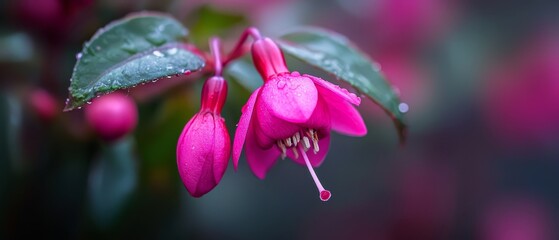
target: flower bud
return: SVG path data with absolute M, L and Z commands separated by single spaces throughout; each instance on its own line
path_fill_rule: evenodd
M 29 97 L 29 103 L 32 109 L 41 120 L 45 121 L 49 121 L 56 117 L 62 111 L 56 100 L 50 93 L 45 90 L 41 89 L 35 89 L 30 92 Z
M 97 98 L 90 106 L 87 106 L 85 110 L 86 120 L 93 129 L 103 140 L 112 141 L 120 138 L 132 131 L 136 127 L 138 115 L 136 106 L 132 99 L 125 95 L 120 93 L 114 93 Z
M 200 197 L 212 190 L 221 180 L 227 167 L 231 148 L 230 137 L 224 120 L 220 115 L 221 110 L 225 101 L 227 92 L 227 85 L 223 78 L 215 76 L 206 81 L 202 90 L 201 109 L 186 125 L 179 138 L 177 146 L 177 165 L 181 179 L 189 193 L 194 197 Z

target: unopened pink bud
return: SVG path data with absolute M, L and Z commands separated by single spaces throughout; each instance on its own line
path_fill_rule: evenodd
M 45 90 L 41 89 L 35 89 L 30 93 L 29 98 L 29 103 L 33 110 L 41 120 L 45 121 L 49 121 L 53 119 L 56 115 L 62 111 L 56 100 L 50 93 Z
M 136 106 L 133 100 L 121 93 L 114 93 L 100 97 L 97 99 L 90 105 L 86 107 L 85 112 L 87 122 L 101 138 L 108 141 L 112 141 L 120 138 L 132 131 L 136 127 L 138 115 Z
M 212 190 L 221 180 L 227 167 L 230 155 L 231 146 L 230 137 L 223 118 L 218 114 L 208 111 L 204 111 L 197 114 L 188 122 L 179 138 L 177 146 L 177 165 L 181 179 L 189 193 L 194 197 L 200 197 Z
M 230 137 L 225 122 L 220 113 L 227 97 L 227 85 L 224 79 L 218 75 L 210 78 L 205 82 L 202 90 L 201 103 L 201 109 L 185 126 L 179 138 L 177 145 L 177 165 L 181 179 L 189 193 L 194 197 L 200 197 L 212 190 L 218 184 L 222 178 L 228 165 L 231 148 Z

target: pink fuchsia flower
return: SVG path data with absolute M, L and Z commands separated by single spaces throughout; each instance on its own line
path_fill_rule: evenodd
M 237 169 L 239 158 L 244 145 L 248 165 L 258 178 L 263 179 L 279 157 L 288 157 L 297 163 L 307 166 L 320 193 L 321 200 L 327 201 L 332 194 L 322 186 L 313 169 L 321 165 L 327 154 L 330 142 L 330 131 L 334 130 L 347 135 L 356 136 L 362 136 L 366 134 L 366 127 L 360 114 L 352 105 L 360 105 L 360 98 L 344 89 L 314 76 L 302 75 L 297 72 L 291 72 L 287 69 L 283 54 L 276 44 L 270 38 L 260 38 L 252 44 L 252 54 L 255 65 L 264 80 L 264 85 L 254 91 L 243 108 L 241 117 L 236 130 L 233 149 L 234 165 Z M 307 154 L 307 150 L 312 150 L 312 154 Z
M 138 115 L 137 108 L 133 100 L 121 93 L 114 93 L 100 97 L 97 99 L 90 105 L 85 108 L 85 116 L 88 123 L 100 138 L 107 141 L 113 141 L 121 138 L 130 132 L 136 127 Z
M 221 77 L 214 76 L 206 81 L 203 88 L 202 93 L 201 109 L 185 126 L 179 138 L 176 151 L 177 157 L 177 165 L 181 179 L 188 192 L 194 197 L 200 197 L 212 190 L 221 180 L 227 167 L 231 149 L 230 137 L 224 121 L 220 114 L 226 98 L 227 90 L 227 86 L 225 80 Z

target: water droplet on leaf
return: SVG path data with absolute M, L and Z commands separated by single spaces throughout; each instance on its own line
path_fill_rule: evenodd
M 164 54 L 157 50 L 153 52 L 153 56 L 154 55 L 157 57 L 163 57 L 164 55 Z
M 407 113 L 409 110 L 409 105 L 405 103 L 400 103 L 398 106 L 398 110 L 403 113 Z
M 178 49 L 176 48 L 172 48 L 168 50 L 167 53 L 171 55 L 173 55 L 177 53 L 178 51 Z

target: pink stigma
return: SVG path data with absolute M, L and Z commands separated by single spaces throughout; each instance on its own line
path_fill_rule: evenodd
M 319 192 L 319 196 L 322 201 L 328 201 L 331 197 L 331 192 L 327 190 L 323 187 L 314 170 L 302 145 L 303 144 L 298 145 L 299 149 L 299 150 L 304 159 L 306 165 L 316 185 Z
M 331 192 L 327 190 L 322 190 L 320 193 L 320 199 L 323 201 L 328 201 L 331 197 Z

